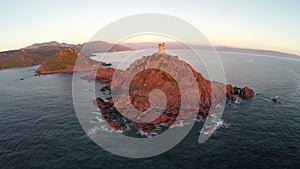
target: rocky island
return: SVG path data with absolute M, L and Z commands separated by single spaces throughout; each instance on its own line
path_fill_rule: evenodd
M 207 80 L 198 72 L 193 69 L 191 65 L 181 60 L 177 57 L 165 53 L 165 48 L 164 44 L 159 44 L 159 52 L 141 58 L 132 63 L 125 71 L 119 70 L 109 67 L 100 66 L 91 75 L 82 76 L 83 79 L 92 80 L 104 80 L 108 83 L 100 91 L 110 93 L 110 98 L 105 98 L 97 97 L 95 103 L 100 108 L 103 118 L 109 123 L 107 127 L 116 130 L 123 130 L 127 129 L 129 125 L 134 126 L 136 130 L 145 132 L 150 135 L 158 132 L 158 126 L 165 126 L 169 127 L 178 122 L 177 120 L 186 120 L 195 119 L 201 117 L 207 117 L 212 109 L 216 107 L 218 103 L 234 101 L 239 97 L 246 99 L 252 98 L 255 92 L 247 87 L 239 88 Z M 153 96 L 154 90 L 158 90 L 165 94 L 157 94 Z

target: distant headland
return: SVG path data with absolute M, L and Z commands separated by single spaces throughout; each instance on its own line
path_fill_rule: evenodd
M 100 41 L 89 42 L 81 44 L 76 44 L 59 43 L 55 41 L 50 41 L 52 42 L 38 43 L 34 44 L 20 49 L 0 52 L 0 70 L 5 69 L 14 68 L 18 68 L 32 66 L 41 64 L 46 61 L 50 59 L 62 50 L 67 48 L 80 51 L 84 47 L 82 46 L 86 46 L 83 51 L 88 57 L 91 53 L 102 52 L 107 52 L 130 51 L 134 49 L 122 45 L 109 43 L 108 42 Z

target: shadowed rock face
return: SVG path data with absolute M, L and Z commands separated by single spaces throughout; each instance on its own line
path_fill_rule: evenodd
M 178 57 L 165 54 L 160 54 L 156 53 L 150 56 L 146 56 L 132 63 L 126 71 L 117 70 L 110 68 L 99 67 L 99 69 L 91 74 L 82 78 L 90 80 L 95 79 L 105 79 L 111 81 L 106 84 L 106 90 L 112 91 L 112 97 L 107 101 L 101 98 L 97 98 L 96 102 L 101 111 L 104 118 L 113 129 L 120 130 L 126 129 L 128 124 L 134 125 L 137 130 L 141 130 L 149 134 L 156 133 L 156 125 L 162 125 L 171 126 L 181 120 L 187 120 L 194 119 L 200 116 L 206 117 L 209 113 L 210 109 L 227 100 L 231 100 L 235 101 L 236 97 L 234 88 L 230 85 L 207 81 L 201 74 L 196 71 L 187 63 L 178 59 Z M 240 93 L 240 97 L 251 98 L 253 90 L 247 88 L 243 88 Z

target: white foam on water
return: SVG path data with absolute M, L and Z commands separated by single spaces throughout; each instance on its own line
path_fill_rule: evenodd
M 206 135 L 212 133 L 217 129 L 222 128 L 228 128 L 229 126 L 229 124 L 225 123 L 224 122 L 222 119 L 221 120 L 215 121 L 212 122 L 212 124 L 203 128 L 201 128 L 203 129 L 199 132 L 204 134 Z
M 121 134 L 125 132 L 122 130 L 116 130 L 107 126 L 106 122 L 105 124 L 104 124 L 100 126 L 102 131 L 108 132 L 111 133 L 120 133 Z
M 92 114 L 101 115 L 101 113 L 99 112 L 94 112 L 96 111 L 92 112 Z
M 244 101 L 238 97 L 237 97 L 236 101 L 233 103 L 240 104 Z
M 101 129 L 98 127 L 94 127 L 92 128 L 87 132 L 87 136 L 90 136 L 88 137 L 96 135 L 99 131 L 100 132 Z
M 183 126 L 189 124 L 189 123 L 182 120 L 179 120 L 178 123 L 174 124 L 171 126 L 170 127 L 170 128 L 177 127 L 185 127 Z

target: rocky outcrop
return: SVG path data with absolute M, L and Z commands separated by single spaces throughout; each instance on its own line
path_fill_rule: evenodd
M 241 89 L 239 95 L 241 97 L 247 99 L 255 97 L 254 96 L 254 91 L 251 89 L 247 87 L 245 87 Z
M 237 96 L 238 96 L 245 99 L 249 99 L 254 97 L 254 93 L 256 93 L 251 89 L 247 87 L 242 88 L 242 89 L 238 87 L 233 87 L 233 86 L 228 84 L 226 87 L 227 89 L 226 97 L 227 95 L 227 100 L 235 101 L 237 100 Z
M 235 90 L 232 85 L 228 84 L 227 86 L 226 84 L 227 94 L 235 95 L 233 94 L 235 94 Z
M 106 79 L 110 81 L 102 91 L 116 92 L 106 101 L 100 97 L 96 99 L 96 104 L 100 109 L 104 119 L 109 122 L 110 127 L 118 130 L 126 128 L 126 124 L 130 124 L 135 126 L 137 130 L 141 130 L 149 134 L 156 133 L 156 125 L 162 125 L 171 126 L 181 120 L 185 120 L 194 119 L 200 116 L 206 117 L 212 108 L 216 107 L 219 103 L 223 103 L 227 100 L 236 101 L 236 89 L 230 85 L 207 81 L 200 73 L 196 71 L 188 64 L 178 59 L 178 57 L 165 54 L 159 54 L 157 53 L 150 56 L 145 56 L 131 64 L 127 71 L 116 70 L 112 68 L 99 67 L 98 70 L 87 76 L 81 77 L 88 80 L 99 79 Z M 242 88 L 240 96 L 244 98 L 251 98 L 252 90 L 248 88 Z
M 232 85 L 226 85 L 226 95 L 227 101 L 231 100 L 232 101 L 236 101 L 237 97 L 236 99 L 235 92 L 236 94 L 235 90 Z
M 274 96 L 276 97 L 272 97 L 271 100 L 275 103 L 281 104 L 281 101 L 279 100 L 279 96 Z
M 51 58 L 45 62 L 40 66 L 36 72 L 39 74 L 46 74 L 61 73 L 68 72 L 66 73 L 71 73 L 75 71 L 88 71 L 95 70 L 97 62 L 87 57 L 80 54 L 80 51 L 70 48 L 65 48 L 61 50 Z
M 97 70 L 93 72 L 89 75 L 85 75 L 80 77 L 83 79 L 85 79 L 89 81 L 96 79 L 106 80 L 107 81 L 111 81 L 114 74 L 116 70 L 113 68 L 101 66 L 97 67 Z

